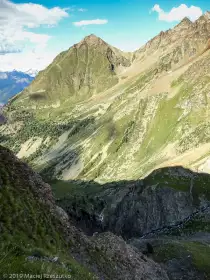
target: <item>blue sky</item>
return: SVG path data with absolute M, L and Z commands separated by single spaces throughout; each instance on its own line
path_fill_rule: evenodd
M 210 5 L 207 1 L 199 0 L 186 1 L 172 0 L 149 0 L 145 1 L 139 0 L 75 0 L 71 1 L 45 0 L 31 0 L 31 2 L 15 0 L 11 2 L 7 0 L 0 0 L 0 20 L 3 15 L 6 19 L 4 22 L 4 31 L 2 36 L 0 28 L 0 60 L 2 60 L 6 68 L 10 68 L 20 66 L 24 53 L 27 58 L 34 56 L 31 68 L 35 68 L 35 63 L 39 69 L 45 66 L 41 61 L 46 58 L 46 65 L 59 52 L 68 48 L 81 40 L 86 36 L 93 33 L 106 41 L 112 45 L 126 51 L 131 51 L 137 49 L 160 32 L 171 28 L 179 22 L 184 16 L 188 16 L 192 20 L 196 20 L 202 13 L 210 9 Z M 14 63 L 9 65 L 9 60 L 16 61 L 17 66 Z M 39 56 L 39 62 L 34 60 L 36 55 Z M 11 23 L 11 19 L 14 19 L 14 27 Z M 31 65 L 25 64 L 25 69 Z

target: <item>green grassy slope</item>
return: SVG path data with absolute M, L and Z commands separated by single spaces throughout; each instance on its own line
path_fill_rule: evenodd
M 42 181 L 41 177 L 35 173 L 24 163 L 19 160 L 8 150 L 0 146 L 0 228 L 1 232 L 0 239 L 0 278 L 8 279 L 13 275 L 19 280 L 25 274 L 35 278 L 37 274 L 44 279 L 54 278 L 65 279 L 84 280 L 103 279 L 107 280 L 114 279 L 122 280 L 130 279 L 134 276 L 137 280 L 145 277 L 158 280 L 167 280 L 166 272 L 157 264 L 149 259 L 145 262 L 142 258 L 142 255 L 125 243 L 123 239 L 116 236 L 110 233 L 90 238 L 86 236 L 79 230 L 73 226 L 65 212 L 55 204 L 52 194 L 50 186 Z
M 189 277 L 193 274 L 194 266 L 197 270 L 198 274 L 197 278 L 199 279 L 199 275 L 203 279 L 208 280 L 210 276 L 209 260 L 210 252 L 209 246 L 206 243 L 189 241 L 170 240 L 164 244 L 154 246 L 154 250 L 155 252 L 153 257 L 155 261 L 162 263 L 167 265 L 174 260 L 178 260 L 180 267 L 181 263 L 186 265 L 186 259 L 188 263 L 188 268 L 191 267 L 191 273 L 187 276 L 185 273 L 185 277 Z M 183 266 L 183 265 L 181 270 L 184 270 Z
M 49 177 L 53 176 L 64 180 L 78 178 L 90 180 L 95 179 L 102 181 L 128 179 L 136 179 L 162 165 L 170 165 L 174 160 L 174 164 L 183 165 L 187 167 L 196 168 L 203 164 L 208 157 L 208 148 L 210 129 L 208 117 L 209 111 L 209 97 L 208 93 L 210 82 L 207 74 L 210 56 L 207 56 L 194 64 L 177 80 L 173 84 L 170 91 L 176 93 L 169 97 L 169 93 L 161 93 L 151 96 L 141 95 L 141 90 L 145 85 L 141 78 L 125 83 L 122 89 L 120 85 L 113 93 L 113 99 L 96 100 L 79 103 L 75 108 L 66 106 L 52 109 L 38 109 L 34 111 L 26 107 L 24 111 L 16 108 L 18 101 L 11 104 L 8 110 L 11 126 L 17 125 L 19 130 L 14 130 L 7 133 L 8 126 L 2 126 L 2 133 L 5 137 L 2 143 L 17 152 L 21 149 L 21 145 L 30 139 L 34 143 L 37 136 L 41 138 L 41 144 L 31 155 L 27 153 L 28 146 L 23 156 L 38 170 Z M 195 149 L 201 149 L 194 153 L 195 157 L 185 159 L 182 155 Z M 147 80 L 152 81 L 155 77 L 148 75 Z M 193 74 L 195 79 L 190 79 Z M 196 72 L 198 66 L 200 71 Z M 203 171 L 208 171 L 208 168 Z
M 68 249 L 69 245 L 66 241 L 61 222 L 53 211 L 53 199 L 48 185 L 44 184 L 39 176 L 35 175 L 26 165 L 16 160 L 10 151 L 0 147 L 0 227 L 1 231 L 0 240 L 0 277 L 4 274 L 13 273 L 50 274 L 71 275 L 73 279 L 94 279 L 94 277 L 68 254 Z M 59 258 L 59 262 L 50 262 L 55 256 Z M 35 259 L 32 261 L 26 259 L 31 256 Z
M 67 101 L 72 104 L 77 103 L 109 88 L 117 84 L 118 80 L 117 70 L 119 66 L 127 68 L 130 64 L 130 59 L 118 50 L 110 46 L 102 40 L 94 35 L 90 35 L 78 44 L 75 45 L 68 50 L 59 54 L 49 66 L 45 70 L 40 72 L 34 82 L 18 96 L 15 99 L 15 104 L 19 107 L 24 108 L 25 104 L 32 106 L 57 106 L 57 104 L 63 104 Z

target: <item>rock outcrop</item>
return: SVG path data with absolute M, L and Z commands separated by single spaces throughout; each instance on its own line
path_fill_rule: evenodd
M 195 216 L 208 210 L 210 206 L 210 175 L 206 174 L 197 174 L 181 167 L 173 167 L 169 168 L 165 168 L 155 171 L 146 178 L 142 180 L 130 182 L 128 181 L 95 186 L 93 192 L 91 182 L 84 187 L 78 186 L 65 198 L 66 194 L 59 199 L 59 204 L 63 206 L 69 214 L 81 228 L 90 234 L 96 231 L 101 231 L 108 230 L 122 236 L 127 239 L 135 237 L 141 237 L 153 233 L 170 229 L 181 225 L 189 221 Z
M 123 240 L 112 234 L 100 235 L 93 239 L 88 238 L 71 224 L 65 211 L 60 208 L 56 205 L 49 185 L 43 182 L 40 176 L 34 172 L 24 163 L 19 160 L 7 149 L 0 146 L 0 228 L 1 234 L 0 238 L 1 248 L 1 260 L 0 275 L 9 271 L 13 273 L 46 273 L 47 270 L 54 274 L 63 273 L 73 273 L 74 279 L 85 279 L 89 280 L 98 279 L 130 279 L 135 276 L 135 279 L 168 280 L 167 273 L 156 263 L 148 258 L 144 258 L 142 254 L 125 243 Z M 72 261 L 72 256 L 76 259 Z M 65 257 L 65 261 L 61 260 Z
M 142 180 L 134 181 L 125 181 L 108 183 L 104 185 L 100 185 L 94 182 L 83 182 L 79 181 L 63 182 L 59 182 L 53 187 L 57 196 L 57 200 L 58 204 L 64 207 L 73 223 L 91 236 L 93 240 L 99 240 L 100 248 L 105 247 L 108 255 L 112 254 L 115 249 L 120 244 L 114 242 L 112 235 L 105 233 L 108 231 L 122 237 L 131 245 L 137 249 L 146 256 L 161 264 L 168 276 L 170 280 L 185 279 L 191 279 L 208 280 L 210 275 L 208 260 L 210 255 L 209 245 L 210 245 L 210 174 L 196 173 L 181 167 L 171 167 L 157 170 Z M 110 240 L 103 239 L 105 235 L 110 237 Z M 129 253 L 129 255 L 133 258 L 133 253 Z

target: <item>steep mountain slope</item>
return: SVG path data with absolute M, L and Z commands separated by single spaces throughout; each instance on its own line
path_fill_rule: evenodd
M 31 76 L 26 73 L 14 70 L 15 71 L 8 72 L 4 72 L 0 71 L 0 103 L 4 103 L 3 104 L 7 103 L 9 99 L 15 95 L 20 92 L 31 83 L 34 77 Z
M 168 280 L 166 272 L 157 264 L 153 261 L 145 257 L 135 249 L 128 245 L 120 238 L 110 233 L 100 235 L 95 238 L 89 239 L 81 232 L 70 224 L 67 214 L 55 204 L 49 185 L 43 182 L 40 176 L 32 171 L 27 165 L 19 160 L 8 150 L 0 146 L 0 245 L 1 249 L 0 260 L 0 275 L 5 279 L 9 279 L 10 275 L 16 275 L 16 279 L 21 279 L 23 273 L 29 273 L 32 275 L 42 275 L 42 279 L 57 279 L 59 274 L 59 279 L 73 279 L 78 280 L 83 279 L 87 280 L 100 279 L 110 280 L 113 279 L 130 279 L 133 277 L 138 280 L 142 279 L 155 280 Z
M 167 272 L 170 280 L 187 279 L 185 280 L 204 279 L 208 280 L 210 276 L 209 260 L 210 254 L 210 174 L 195 173 L 181 167 L 171 167 L 156 170 L 144 179 L 136 181 L 124 181 L 108 183 L 104 185 L 100 185 L 95 182 L 86 182 L 76 181 L 64 182 L 60 181 L 53 184 L 53 189 L 57 198 L 57 203 L 65 209 L 76 225 L 90 235 L 105 231 L 110 231 L 125 238 L 127 242 L 138 248 L 142 252 L 161 264 Z
M 29 273 L 68 273 L 71 266 L 75 271 L 76 280 L 83 276 L 88 272 L 77 264 L 68 253 L 64 251 L 67 241 L 63 227 L 65 224 L 65 212 L 55 205 L 53 197 L 51 193 L 50 186 L 44 183 L 39 175 L 35 174 L 27 165 L 21 162 L 7 149 L 0 147 L 0 219 L 1 239 L 0 275 L 11 273 L 21 273 L 25 272 Z M 53 260 L 54 256 L 58 256 L 66 263 L 65 267 Z M 94 279 L 90 275 L 89 279 Z
M 2 114 L 3 109 L 3 105 L 0 105 L 0 125 L 1 125 L 5 123 L 6 123 L 6 119 L 3 113 Z
M 93 35 L 87 37 L 81 42 L 75 45 L 67 51 L 60 54 L 47 69 L 41 72 L 28 88 L 11 100 L 10 104 L 5 109 L 5 114 L 8 120 L 8 124 L 1 127 L 2 144 L 13 149 L 20 158 L 24 158 L 49 180 L 56 178 L 67 180 L 72 179 L 93 179 L 103 182 L 144 177 L 154 169 L 165 166 L 182 165 L 197 171 L 210 172 L 210 127 L 209 123 L 210 59 L 209 42 L 210 18 L 208 12 L 193 23 L 185 19 L 173 29 L 160 34 L 134 54 L 123 53 Z

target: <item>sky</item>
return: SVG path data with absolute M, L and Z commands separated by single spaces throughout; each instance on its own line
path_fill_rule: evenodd
M 206 0 L 180 0 L 99 0 L 31 0 L 28 2 L 25 0 L 0 0 L 0 71 L 11 71 L 14 69 L 22 71 L 26 71 L 30 69 L 41 70 L 51 63 L 55 56 L 83 39 L 87 35 L 94 34 L 100 37 L 108 43 L 124 51 L 133 51 L 139 48 L 160 32 L 172 28 L 181 20 L 186 17 L 193 21 L 200 17 L 205 11 L 210 10 L 210 3 Z

